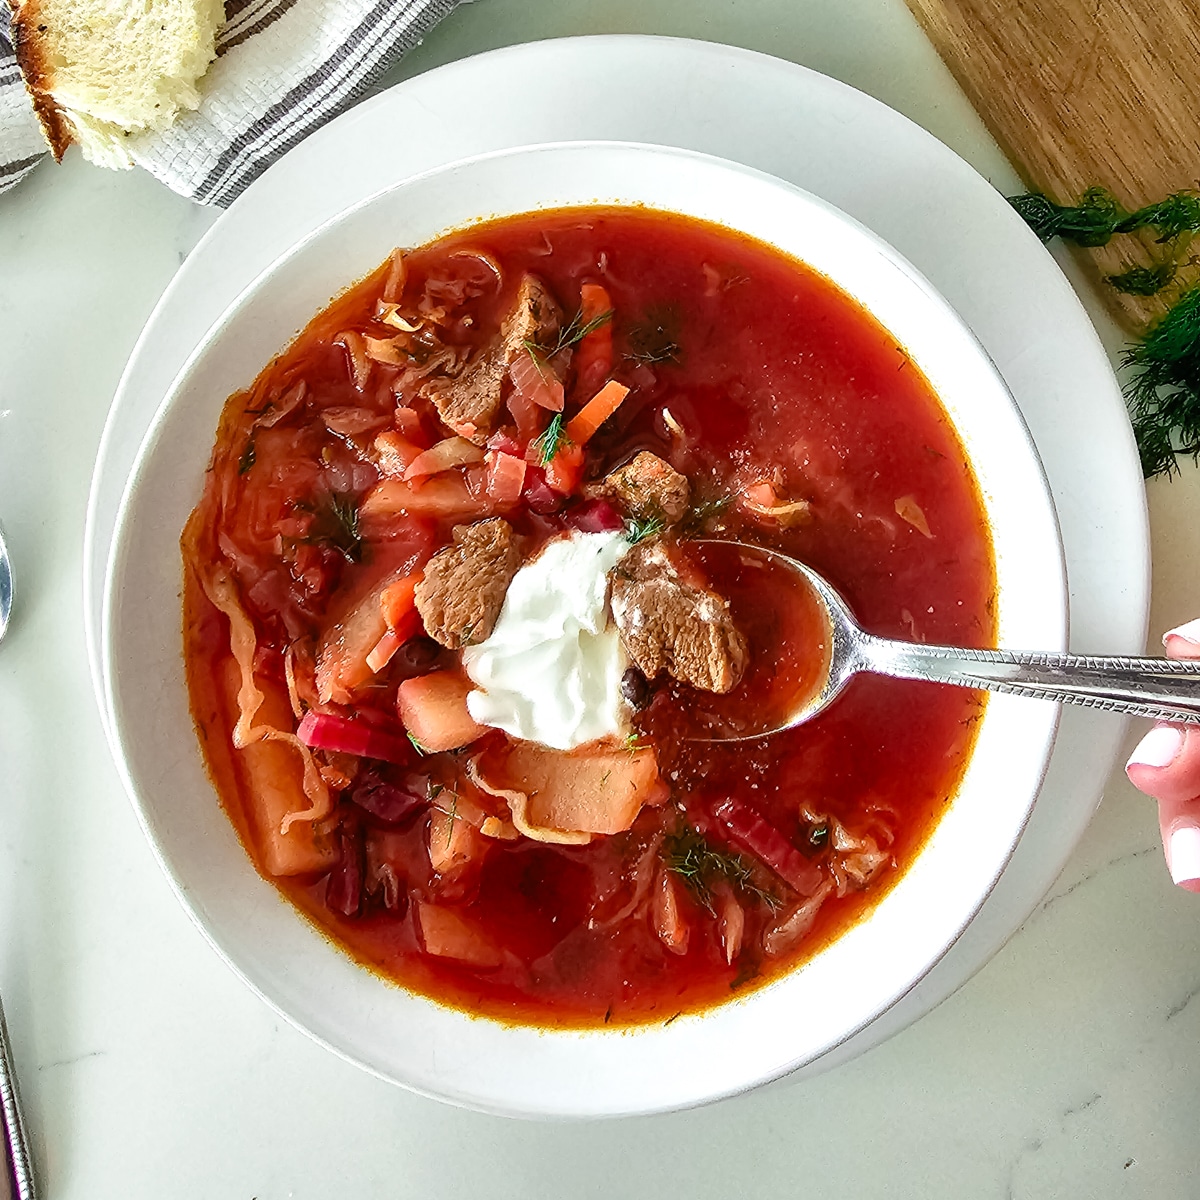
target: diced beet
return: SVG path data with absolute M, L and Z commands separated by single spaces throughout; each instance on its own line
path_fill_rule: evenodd
M 555 512 L 562 507 L 563 499 L 547 484 L 545 469 L 535 465 L 527 465 L 524 489 L 522 495 L 531 511 L 543 515 Z
M 563 519 L 569 526 L 586 533 L 614 532 L 623 528 L 624 522 L 617 510 L 607 501 L 602 499 L 592 499 L 569 509 L 563 513 Z
M 297 728 L 297 737 L 310 748 L 344 753 L 381 760 L 403 766 L 411 764 L 416 759 L 416 751 L 402 729 L 393 721 L 388 725 L 377 723 L 364 715 L 360 717 L 346 717 L 313 711 L 306 714 Z
M 819 888 L 824 876 L 815 864 L 809 861 L 772 825 L 750 806 L 732 797 L 726 797 L 712 805 L 712 813 L 718 825 L 734 842 L 764 863 L 803 896 L 812 895 Z
M 400 823 L 428 805 L 428 781 L 424 780 L 424 786 L 417 780 L 394 783 L 374 773 L 369 773 L 354 786 L 349 798 L 354 804 L 379 820 L 389 824 Z
M 529 532 L 540 539 L 547 540 L 561 533 L 565 527 L 559 515 L 555 514 L 542 515 L 531 511 L 526 514 L 525 521 Z
M 338 863 L 329 874 L 326 885 L 325 901 L 329 908 L 346 917 L 355 917 L 361 912 L 363 876 L 363 845 L 358 830 L 343 827 L 338 833 L 341 855 Z

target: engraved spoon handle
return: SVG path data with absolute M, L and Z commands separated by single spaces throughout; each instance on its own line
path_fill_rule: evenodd
M 1099 709 L 1185 723 L 1200 723 L 1200 662 L 1138 657 L 1098 657 L 1067 654 L 964 649 L 897 642 L 866 635 L 859 640 L 860 668 L 896 677 L 934 681 L 1092 707 Z
M 4 1141 L 0 1148 L 0 1165 L 5 1170 L 0 1180 L 0 1196 L 7 1196 L 14 1200 L 36 1200 L 36 1188 L 29 1148 L 20 1108 L 15 1075 L 2 1005 L 0 1008 L 0 1123 L 3 1127 Z

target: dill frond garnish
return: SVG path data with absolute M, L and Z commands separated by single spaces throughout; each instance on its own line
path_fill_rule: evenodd
M 806 840 L 810 849 L 814 851 L 822 850 L 827 845 L 830 834 L 829 824 L 824 819 L 811 825 L 806 834 Z
M 707 523 L 724 513 L 732 505 L 733 498 L 730 494 L 716 498 L 695 503 L 689 508 L 681 523 L 681 532 L 686 536 L 693 535 L 702 532 Z
M 1191 191 L 1173 193 L 1164 199 L 1132 211 L 1127 210 L 1105 188 L 1093 187 L 1084 192 L 1078 205 L 1059 205 L 1040 193 L 1031 193 L 1009 198 L 1009 202 L 1044 243 L 1058 236 L 1078 246 L 1092 248 L 1107 245 L 1114 236 L 1148 230 L 1156 235 L 1156 242 L 1166 248 L 1162 258 L 1148 266 L 1135 266 L 1104 278 L 1117 290 L 1127 294 L 1145 296 L 1157 294 L 1174 282 L 1194 234 L 1200 230 L 1200 195 Z
M 1134 266 L 1123 272 L 1107 276 L 1107 282 L 1118 291 L 1129 295 L 1146 296 L 1155 295 L 1175 280 L 1178 268 L 1174 262 L 1162 262 L 1150 267 Z
M 589 334 L 612 320 L 613 313 L 611 309 L 584 321 L 582 307 L 565 326 L 561 327 L 553 344 L 546 346 L 542 346 L 532 339 L 524 339 L 523 344 L 537 364 L 540 360 L 544 361 L 552 358 L 561 351 L 576 344 Z
M 1148 478 L 1177 471 L 1177 455 L 1189 454 L 1200 463 L 1200 284 L 1181 291 L 1166 314 L 1125 351 L 1120 362 L 1127 374 L 1122 388 L 1129 408 L 1144 475 Z M 1179 282 L 1180 269 L 1196 265 L 1187 254 L 1195 233 L 1200 232 L 1200 193 L 1183 190 L 1130 213 L 1106 189 L 1095 187 L 1087 189 L 1078 205 L 1058 205 L 1038 192 L 1009 198 L 1011 204 L 1043 242 L 1057 236 L 1083 247 L 1105 246 L 1113 236 L 1149 229 L 1165 249 L 1160 260 L 1104 277 L 1111 286 L 1129 295 L 1152 296 Z
M 641 542 L 660 535 L 666 527 L 665 521 L 661 515 L 630 517 L 625 523 L 623 536 L 632 545 L 636 545 Z
M 406 731 L 406 736 L 420 756 L 424 756 L 430 753 L 417 739 L 411 731 Z M 435 798 L 442 789 L 441 785 L 431 785 L 430 794 L 429 799 Z M 437 788 L 437 792 L 432 790 L 433 786 Z
M 238 468 L 238 472 L 239 476 L 244 475 L 254 466 L 256 459 L 256 452 L 254 439 L 252 435 L 248 440 L 239 461 Z
M 682 352 L 678 339 L 678 331 L 682 321 L 675 305 L 659 305 L 647 310 L 642 321 L 629 330 L 627 358 L 650 365 L 668 362 L 679 363 Z
M 1106 245 L 1114 235 L 1149 229 L 1157 235 L 1157 242 L 1164 244 L 1187 232 L 1200 231 L 1200 196 L 1190 191 L 1175 192 L 1163 200 L 1132 211 L 1125 209 L 1106 188 L 1092 187 L 1085 191 L 1078 205 L 1059 205 L 1040 193 L 1029 193 L 1009 198 L 1009 202 L 1044 243 L 1058 236 L 1081 247 L 1096 247 Z
M 532 445 L 540 465 L 544 467 L 548 465 L 563 447 L 570 444 L 570 440 L 566 434 L 565 420 L 562 413 L 556 413 L 545 431 L 534 440 Z
M 736 889 L 773 909 L 779 906 L 779 897 L 753 883 L 753 869 L 739 854 L 713 846 L 697 830 L 685 825 L 677 832 L 666 837 L 661 852 L 661 859 L 665 867 L 680 877 L 695 897 L 710 913 L 714 912 L 712 887 L 719 880 L 725 880 Z
M 1200 285 L 1184 293 L 1166 315 L 1122 355 L 1122 365 L 1131 371 L 1125 387 L 1144 473 L 1147 477 L 1177 471 L 1176 455 L 1189 454 L 1200 462 Z
M 359 532 L 358 509 L 356 500 L 351 494 L 331 493 L 326 497 L 314 504 L 297 504 L 297 508 L 311 512 L 314 518 L 308 534 L 303 540 L 308 543 L 326 545 L 338 551 L 350 562 L 361 562 L 363 543 Z

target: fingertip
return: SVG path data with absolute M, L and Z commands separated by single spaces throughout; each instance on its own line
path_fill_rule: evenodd
M 1185 659 L 1200 658 L 1200 619 L 1196 619 L 1167 631 L 1161 639 L 1166 652 L 1169 657 Z
M 1170 766 L 1180 756 L 1186 736 L 1183 730 L 1174 725 L 1160 724 L 1151 729 L 1136 746 L 1126 765 L 1126 771 L 1136 786 L 1140 786 L 1137 779 L 1145 777 L 1146 773 L 1142 768 L 1157 770 Z
M 1200 826 L 1191 819 L 1176 821 L 1169 829 L 1163 841 L 1168 869 L 1175 884 L 1189 891 L 1200 892 Z

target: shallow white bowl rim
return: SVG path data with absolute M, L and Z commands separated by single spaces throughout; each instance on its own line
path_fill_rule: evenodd
M 693 152 L 624 143 L 565 143 L 507 150 L 456 162 L 394 185 L 339 214 L 283 255 L 243 291 L 188 359 L 150 427 L 124 496 L 105 590 L 104 675 L 122 774 L 159 861 L 200 928 L 240 975 L 282 1014 L 321 1041 L 381 1076 L 454 1102 L 510 1114 L 556 1116 L 614 1115 L 685 1107 L 744 1090 L 810 1062 L 878 1016 L 916 984 L 960 934 L 997 880 L 1028 816 L 1052 745 L 1058 710 L 1046 704 L 996 696 L 988 705 L 974 758 L 958 795 L 917 863 L 869 919 L 804 968 L 750 995 L 701 1015 L 631 1031 L 540 1031 L 466 1017 L 384 983 L 335 950 L 252 870 L 204 775 L 186 706 L 179 641 L 177 538 L 197 495 L 219 409 L 334 293 L 381 261 L 395 241 L 413 245 L 487 215 L 591 203 L 638 203 L 726 224 L 801 257 L 864 302 L 898 338 L 937 388 L 977 471 L 996 542 L 1001 644 L 1060 650 L 1066 643 L 1066 590 L 1054 507 L 1031 438 L 1007 389 L 974 336 L 915 268 L 868 230 L 814 196 L 753 169 Z

